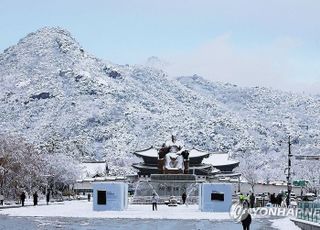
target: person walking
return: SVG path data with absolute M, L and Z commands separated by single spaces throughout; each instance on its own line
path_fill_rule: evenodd
M 154 192 L 151 200 L 152 202 L 152 210 L 155 211 L 156 210 L 157 212 L 157 201 L 158 201 L 157 197 L 155 193 Z
M 278 207 L 281 207 L 282 201 L 282 194 L 280 193 L 279 192 L 276 198 L 277 203 Z
M 273 207 L 275 206 L 276 202 L 276 197 L 274 192 L 272 195 L 271 193 L 270 200 L 270 201 Z
M 250 203 L 250 208 L 254 208 L 255 202 L 255 197 L 253 192 L 252 192 L 249 197 Z
M 187 196 L 185 192 L 182 194 L 182 199 L 184 205 L 186 202 L 186 200 Z
M 38 203 L 38 195 L 36 191 L 33 195 L 33 203 L 35 207 Z
M 46 198 L 47 206 L 49 204 L 50 198 L 50 191 L 47 191 Z
M 251 215 L 250 214 L 248 210 L 249 209 L 244 207 L 244 211 L 241 217 L 241 221 L 243 228 L 243 230 L 248 230 L 250 229 L 250 225 L 252 221 Z
M 239 200 L 240 204 L 243 204 L 244 200 L 245 200 L 245 196 L 241 193 L 239 195 Z
M 91 194 L 89 193 L 88 192 L 87 199 L 88 197 L 88 202 L 90 202 L 91 198 Z
M 249 208 L 250 207 L 249 200 L 249 194 L 245 195 L 242 195 L 242 203 L 241 203 L 244 207 Z
M 25 192 L 22 192 L 20 196 L 20 198 L 22 206 L 24 206 L 25 201 L 26 197 Z
M 4 196 L 2 192 L 0 194 L 0 205 L 3 205 L 4 203 Z

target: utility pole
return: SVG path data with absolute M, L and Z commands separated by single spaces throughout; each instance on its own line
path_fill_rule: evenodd
M 291 181 L 291 156 L 292 158 L 291 149 L 291 142 L 290 137 L 289 135 L 288 146 L 288 167 L 287 171 L 288 169 L 287 176 L 287 192 L 288 192 L 286 200 L 287 207 L 289 207 L 290 203 L 291 193 L 292 188 Z

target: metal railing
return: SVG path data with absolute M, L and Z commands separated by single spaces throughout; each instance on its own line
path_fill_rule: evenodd
M 304 202 L 299 202 L 298 205 L 298 209 L 297 218 L 303 220 L 310 221 L 316 223 L 320 223 L 320 202 L 310 202 L 306 201 Z

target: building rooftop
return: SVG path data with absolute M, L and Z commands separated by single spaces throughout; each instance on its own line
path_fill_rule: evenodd
M 106 165 L 107 167 L 106 161 L 85 161 L 87 162 L 83 162 L 80 164 L 81 170 L 81 174 L 79 179 L 91 178 L 98 177 L 102 177 L 106 175 Z
M 235 160 L 229 158 L 229 154 L 227 153 L 219 152 L 215 152 L 217 153 L 211 153 L 209 157 L 204 159 L 203 162 L 203 163 L 207 164 L 211 164 L 213 167 L 220 166 L 236 164 L 239 164 L 239 161 Z
M 145 157 L 153 157 L 158 158 L 158 149 L 154 147 L 151 147 L 143 150 L 135 151 L 134 154 L 138 156 Z M 204 157 L 206 157 L 210 155 L 208 152 L 193 148 L 194 149 L 189 150 L 189 158 Z

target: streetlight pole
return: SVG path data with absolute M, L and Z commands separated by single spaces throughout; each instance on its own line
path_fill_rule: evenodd
M 287 191 L 288 193 L 286 201 L 287 206 L 288 208 L 290 204 L 291 192 L 292 188 L 291 181 L 291 156 L 292 158 L 291 149 L 291 142 L 290 137 L 289 135 L 288 146 L 288 164 L 287 181 Z

